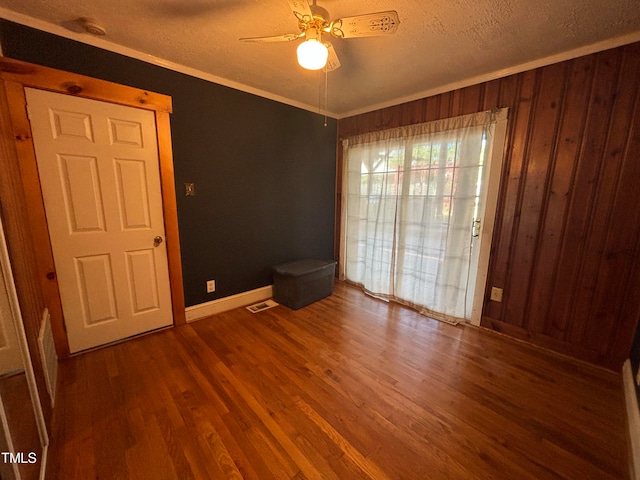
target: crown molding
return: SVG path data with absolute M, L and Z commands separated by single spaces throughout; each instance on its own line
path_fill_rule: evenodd
M 436 95 L 464 88 L 542 67 L 625 45 L 640 41 L 640 31 L 588 45 L 542 58 L 485 74 L 480 75 L 419 92 L 408 96 L 402 97 L 360 109 L 351 111 L 338 115 L 338 119 L 359 115 Z
M 217 84 L 228 87 L 311 112 L 322 116 L 326 115 L 332 118 L 337 118 L 337 114 L 331 112 L 319 111 L 318 105 L 314 106 L 299 102 L 259 89 L 193 68 L 114 43 L 102 38 L 92 36 L 86 33 L 79 33 L 71 31 L 61 26 L 38 19 L 0 7 L 0 17 L 10 21 L 65 38 L 135 59 Z M 0 54 L 2 49 L 0 44 Z

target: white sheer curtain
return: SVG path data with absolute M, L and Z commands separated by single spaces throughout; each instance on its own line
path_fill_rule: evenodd
M 470 266 L 470 254 L 473 222 L 478 216 L 482 182 L 486 172 L 487 140 L 492 138 L 492 129 L 495 124 L 495 112 L 489 111 L 351 137 L 343 141 L 345 172 L 344 178 L 341 276 L 364 287 L 368 292 L 413 306 L 427 315 L 454 323 L 466 317 L 466 298 Z

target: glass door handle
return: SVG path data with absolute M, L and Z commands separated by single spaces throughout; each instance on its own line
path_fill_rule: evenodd
M 481 222 L 480 219 L 474 219 L 472 223 L 472 237 L 476 238 L 479 237 L 480 225 Z

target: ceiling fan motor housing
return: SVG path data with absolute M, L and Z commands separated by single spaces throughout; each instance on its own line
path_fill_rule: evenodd
M 310 7 L 312 13 L 314 17 L 314 18 L 318 18 L 324 21 L 323 23 L 329 23 L 330 17 L 329 19 L 329 14 L 327 10 L 319 6 L 314 2 Z
M 327 10 L 314 4 L 309 6 L 312 16 L 310 19 L 308 15 L 304 15 L 301 19 L 299 16 L 299 27 L 302 32 L 306 32 L 311 29 L 317 29 L 318 32 L 327 31 L 330 25 L 329 18 L 329 14 Z

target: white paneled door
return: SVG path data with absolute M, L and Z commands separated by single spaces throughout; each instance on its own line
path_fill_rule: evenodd
M 159 169 L 155 119 L 152 111 L 26 88 L 27 103 L 54 260 L 71 353 L 107 343 L 173 324 Z

